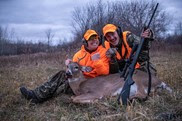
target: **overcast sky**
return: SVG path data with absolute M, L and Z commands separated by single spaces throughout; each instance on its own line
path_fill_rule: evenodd
M 89 2 L 94 2 L 98 0 L 0 0 L 0 26 L 8 26 L 9 29 L 13 28 L 16 34 L 16 37 L 26 40 L 43 40 L 45 37 L 45 30 L 49 29 L 50 28 L 54 31 L 55 35 L 54 39 L 56 40 L 65 38 L 68 40 L 72 37 L 71 28 L 71 13 L 74 9 L 74 7 L 82 7 L 88 3 Z M 182 0 L 157 0 L 159 3 L 160 7 L 162 7 L 168 11 L 170 15 L 173 15 L 175 21 L 182 21 L 182 14 L 179 12 L 182 12 Z

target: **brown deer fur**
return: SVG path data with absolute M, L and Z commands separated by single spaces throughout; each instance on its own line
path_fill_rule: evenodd
M 120 78 L 120 77 L 119 73 L 107 75 L 108 76 L 99 76 L 95 78 L 86 79 L 81 72 L 84 71 L 84 68 L 80 67 L 78 63 L 71 62 L 68 64 L 67 62 L 67 74 L 68 72 L 70 73 L 72 77 L 70 79 L 69 77 L 69 82 L 70 86 L 75 94 L 76 95 L 72 97 L 73 102 L 78 103 L 92 103 L 99 99 L 100 99 L 105 96 L 115 96 L 120 93 L 125 82 L 123 78 Z M 130 93 L 130 99 L 135 98 L 137 98 L 136 97 L 141 99 L 146 98 L 147 94 L 148 84 L 148 74 L 142 71 L 136 70 L 133 76 L 133 80 L 136 82 L 131 86 Z M 156 77 L 157 76 L 152 75 L 152 79 L 151 92 L 153 92 L 159 87 L 165 88 L 166 89 L 170 92 L 172 91 L 167 85 Z

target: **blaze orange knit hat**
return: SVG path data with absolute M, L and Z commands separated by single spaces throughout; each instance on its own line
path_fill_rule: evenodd
M 98 34 L 96 32 L 96 31 L 90 29 L 86 31 L 84 35 L 84 38 L 87 42 L 92 35 L 97 35 L 98 36 Z
M 118 29 L 117 28 L 114 24 L 106 24 L 103 28 L 103 32 L 104 36 L 109 32 L 114 32 Z

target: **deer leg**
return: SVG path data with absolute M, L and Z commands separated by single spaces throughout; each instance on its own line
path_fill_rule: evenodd
M 156 87 L 159 88 L 165 89 L 170 93 L 172 93 L 172 89 L 165 83 L 164 82 L 160 82 L 162 83 Z
M 102 98 L 102 97 L 93 93 L 86 93 L 88 94 L 83 94 L 78 96 L 72 97 L 72 101 L 75 103 L 93 103 L 98 99 Z
M 136 99 L 134 98 L 139 99 L 145 99 L 147 96 L 147 94 L 146 94 L 144 86 L 140 85 L 141 86 L 137 85 L 137 90 L 135 95 L 130 96 L 130 99 Z
M 130 97 L 130 99 L 136 99 L 134 98 L 140 99 L 144 99 L 148 96 L 145 94 L 138 93 L 135 95 Z

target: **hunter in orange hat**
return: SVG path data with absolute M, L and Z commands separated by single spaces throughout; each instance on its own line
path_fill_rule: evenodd
M 140 42 L 141 38 L 139 37 L 128 31 L 122 31 L 121 27 L 119 27 L 113 24 L 106 24 L 103 28 L 103 34 L 105 38 L 108 41 L 105 41 L 105 45 L 108 50 L 106 53 L 108 55 L 106 56 L 110 58 L 110 73 L 115 73 L 122 70 L 124 67 L 126 63 L 126 61 L 125 60 L 129 58 L 131 51 L 133 46 L 137 46 Z M 140 70 L 148 71 L 146 67 L 147 67 L 147 65 L 146 63 L 149 58 L 148 53 L 149 45 L 148 41 L 153 39 L 153 33 L 151 29 L 146 29 L 141 35 L 141 37 L 142 37 L 149 40 L 144 44 L 144 45 L 143 49 L 139 57 L 138 62 L 135 68 L 142 69 Z M 156 70 L 150 62 L 151 72 L 155 74 L 156 74 Z M 111 59 L 113 58 L 117 57 L 116 58 L 118 59 Z M 118 67 L 119 64 L 119 69 Z
M 87 77 L 95 77 L 101 75 L 105 75 L 109 74 L 109 62 L 107 57 L 106 56 L 106 51 L 107 51 L 101 44 L 100 46 L 99 36 L 96 32 L 96 31 L 90 29 L 86 31 L 83 37 L 83 43 L 84 43 L 79 51 L 74 55 L 73 60 L 74 62 L 78 62 L 80 65 L 85 66 L 86 66 L 86 70 L 82 73 Z

